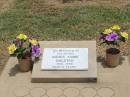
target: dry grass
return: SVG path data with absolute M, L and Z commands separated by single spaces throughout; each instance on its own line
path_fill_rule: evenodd
M 85 0 L 85 1 L 90 3 L 91 4 L 95 3 L 102 6 L 109 6 L 113 7 L 122 8 L 126 7 L 130 2 L 130 0 Z
M 4 42 L 0 41 L 0 74 L 1 74 L 4 67 L 9 57 L 8 52 L 7 54 L 7 49 L 6 49 L 8 44 L 5 44 L 8 42 Z
M 89 5 L 92 6 L 90 5 L 95 6 L 101 6 L 110 7 L 117 8 L 121 9 L 126 7 L 130 4 L 130 0 L 71 0 L 74 2 L 64 3 L 63 4 L 63 0 L 33 0 L 33 10 L 38 11 L 48 11 L 53 10 L 51 11 L 56 10 L 61 10 L 65 8 L 76 8 L 76 7 Z
M 0 0 L 0 11 L 6 11 L 12 8 L 13 8 L 14 4 L 14 0 Z

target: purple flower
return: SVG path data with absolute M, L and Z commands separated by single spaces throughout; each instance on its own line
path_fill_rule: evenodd
M 13 43 L 17 46 L 15 47 L 20 48 L 22 46 L 22 42 L 16 39 L 16 40 L 13 41 Z
M 41 53 L 40 50 L 40 49 L 37 45 L 33 45 L 32 48 L 32 56 L 35 57 L 39 57 Z
M 118 34 L 114 33 L 109 34 L 107 37 L 106 35 L 106 40 L 109 41 L 114 41 L 118 39 L 119 39 L 119 38 Z
M 100 41 L 104 41 L 105 40 L 105 36 L 104 35 L 100 35 L 99 39 Z

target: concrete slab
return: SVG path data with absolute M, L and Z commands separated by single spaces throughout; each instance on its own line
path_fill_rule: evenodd
M 96 52 L 96 41 L 51 41 L 47 42 L 49 41 L 43 41 L 45 42 L 40 42 L 41 47 L 42 51 L 44 48 L 88 48 L 88 61 L 89 69 L 87 70 L 71 71 L 47 71 L 41 70 L 42 59 L 40 59 L 40 61 L 34 64 L 32 74 L 32 82 L 38 83 L 41 82 L 89 82 L 87 81 L 92 82 L 96 82 L 97 80 L 97 69 Z
M 31 83 L 31 72 L 24 73 L 20 72 L 19 71 L 17 63 L 17 58 L 13 57 L 10 57 L 4 69 L 0 78 L 0 97 L 130 97 L 130 66 L 128 60 L 130 59 L 127 57 L 123 57 L 121 58 L 122 60 L 121 64 L 115 68 L 107 68 L 103 62 L 98 60 L 98 79 L 97 83 Z

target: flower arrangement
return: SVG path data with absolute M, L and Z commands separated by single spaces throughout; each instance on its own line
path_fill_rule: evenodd
M 115 67 L 119 65 L 120 55 L 120 50 L 116 47 L 119 46 L 120 46 L 121 42 L 126 42 L 128 39 L 128 33 L 126 31 L 122 30 L 120 26 L 118 25 L 113 25 L 113 26 L 107 29 L 106 28 L 104 32 L 101 32 L 99 40 L 100 40 L 101 44 L 107 44 L 109 48 L 106 49 L 106 64 L 111 67 Z
M 124 32 L 119 25 L 113 25 L 113 26 L 107 29 L 106 28 L 104 32 L 101 32 L 99 40 L 100 40 L 101 44 L 107 43 L 105 44 L 109 45 L 113 45 L 120 46 L 120 43 L 123 42 L 127 41 L 128 39 L 128 34 L 125 30 Z
M 37 57 L 39 57 L 41 53 L 40 50 L 40 46 L 38 42 L 35 38 L 30 38 L 26 35 L 24 34 L 20 34 L 15 38 L 17 39 L 14 39 L 13 43 L 10 44 L 8 48 L 8 51 L 10 55 L 16 55 L 18 59 L 25 59 L 29 57 L 39 58 Z

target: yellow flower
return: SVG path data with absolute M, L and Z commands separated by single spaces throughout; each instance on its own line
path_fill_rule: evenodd
M 24 34 L 20 34 L 16 37 L 21 40 L 26 40 L 27 38 L 28 37 Z
M 128 33 L 126 32 L 121 32 L 121 36 L 125 38 L 126 39 L 128 39 Z
M 114 25 L 111 27 L 112 30 L 116 30 L 117 31 L 121 29 L 122 28 L 118 25 Z
M 9 46 L 8 49 L 9 54 L 14 54 L 15 50 L 16 52 L 16 48 L 15 44 L 13 44 Z
M 108 34 L 112 32 L 112 30 L 110 29 L 104 29 L 106 30 L 102 33 L 104 34 Z
M 32 45 L 37 45 L 38 43 L 36 39 L 34 39 L 30 40 L 32 39 L 29 40 Z

